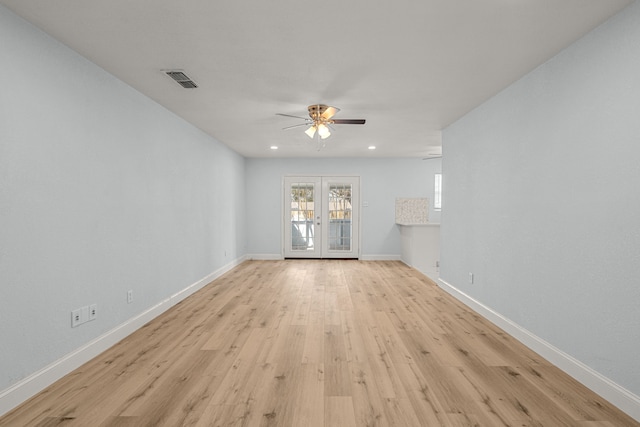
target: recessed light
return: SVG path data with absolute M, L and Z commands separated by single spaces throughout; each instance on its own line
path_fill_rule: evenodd
M 270 149 L 273 150 L 277 150 L 278 148 L 278 146 L 271 146 Z
M 368 149 L 371 150 L 375 150 L 376 148 L 376 146 L 369 146 Z

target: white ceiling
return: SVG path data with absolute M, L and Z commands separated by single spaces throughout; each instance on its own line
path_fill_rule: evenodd
M 246 157 L 423 157 L 440 153 L 442 129 L 549 58 L 629 4 L 632 0 L 397 0 L 393 1 L 329 0 L 318 2 L 303 0 L 105 0 L 0 0 L 4 5 L 141 92 Z M 366 118 L 366 125 L 338 125 L 322 151 L 317 151 L 304 133 L 305 127 L 281 130 L 302 121 L 274 115 L 278 113 L 306 116 L 308 104 L 323 103 L 342 109 L 334 118 Z M 196 89 L 183 89 L 161 71 L 168 69 L 182 69 L 200 86 Z M 369 145 L 378 146 L 375 151 L 366 150 Z M 278 151 L 268 149 L 277 144 Z

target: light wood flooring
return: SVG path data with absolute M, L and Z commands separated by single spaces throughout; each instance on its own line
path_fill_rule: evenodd
M 247 261 L 0 419 L 1 426 L 400 426 L 634 426 L 640 425 L 438 288 L 433 282 L 399 262 L 377 262 L 313 260 Z

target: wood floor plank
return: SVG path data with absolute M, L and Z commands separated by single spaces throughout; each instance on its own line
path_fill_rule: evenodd
M 324 364 L 305 364 L 301 366 L 301 385 L 299 391 L 295 397 L 294 412 L 291 425 L 296 426 L 321 427 L 325 425 L 325 416 L 324 373 Z
M 376 426 L 387 425 L 389 422 L 385 415 L 384 400 L 387 398 L 382 395 L 389 394 L 388 390 L 380 388 L 378 383 L 374 377 L 371 369 L 368 363 L 360 363 L 350 362 L 350 378 L 352 378 L 352 394 L 355 417 L 358 426 Z
M 99 427 L 137 427 L 143 424 L 138 417 L 122 417 L 117 416 L 113 417 L 108 417 Z
M 384 400 L 384 409 L 386 421 L 385 425 L 402 427 L 407 426 L 418 426 L 423 425 L 415 412 L 411 402 L 407 399 L 401 398 L 403 399 L 388 399 Z
M 406 348 L 404 343 L 391 321 L 388 314 L 384 312 L 376 312 L 375 317 L 376 323 L 379 329 L 380 338 L 384 343 L 388 355 L 393 365 L 413 362 L 413 358 L 410 351 Z
M 429 386 L 429 382 L 425 378 L 415 364 L 409 363 L 397 365 L 396 369 L 401 380 L 405 386 L 408 398 L 419 421 L 421 426 L 449 426 L 450 424 L 446 418 L 444 409 L 435 395 Z
M 635 421 L 443 291 L 419 272 L 395 261 L 309 260 L 285 260 L 277 261 L 250 261 L 243 263 L 1 418 L 1 426 L 315 426 L 570 426 L 583 427 L 640 426 Z
M 238 352 L 230 351 L 226 353 L 225 358 L 232 360 L 232 362 L 228 369 L 220 372 L 222 379 L 216 388 L 216 390 L 209 403 L 216 405 L 240 403 L 245 402 L 251 398 L 252 391 L 251 387 L 265 375 L 265 371 L 274 365 L 267 362 L 267 358 L 264 353 L 270 339 L 260 328 L 254 328 L 250 332 L 245 344 L 240 348 Z
M 325 396 L 352 396 L 352 387 L 351 362 L 341 361 L 324 364 L 325 386 Z
M 195 355 L 183 359 L 172 367 L 180 373 L 176 375 L 166 375 L 158 382 L 154 388 L 141 395 L 130 404 L 119 416 L 139 417 L 144 416 L 146 421 L 152 425 L 168 424 L 173 425 L 183 425 L 191 413 L 199 411 L 198 405 L 204 406 L 205 401 L 213 390 L 203 389 L 202 378 L 209 380 L 206 373 L 215 360 L 216 352 L 197 350 Z M 171 390 L 174 398 L 169 400 L 165 398 L 166 390 Z
M 357 325 L 356 312 L 344 311 L 341 314 L 341 323 L 342 333 L 344 340 L 347 361 L 360 362 L 366 361 L 369 356 L 364 346 L 362 339 L 362 333 L 359 329 L 361 327 Z
M 317 364 L 324 363 L 325 357 L 324 353 L 325 345 L 325 336 L 324 313 L 316 311 L 310 311 L 307 324 L 302 357 L 302 363 L 307 364 Z
M 308 286 L 302 288 L 298 297 L 296 301 L 296 305 L 294 310 L 292 324 L 299 325 L 306 325 L 309 320 L 311 310 L 312 294 L 312 288 Z M 302 284 L 304 280 L 304 276 L 298 276 L 295 280 L 300 280 Z
M 543 394 L 553 401 L 555 405 L 571 415 L 573 419 L 580 420 L 581 423 L 595 422 L 605 414 L 604 418 L 615 425 L 624 425 L 628 418 L 608 402 L 580 385 L 576 380 L 562 373 L 557 367 L 538 365 L 534 367 L 518 366 L 513 369 L 524 377 Z
M 352 398 L 351 396 L 329 396 L 325 398 L 325 427 L 357 427 Z

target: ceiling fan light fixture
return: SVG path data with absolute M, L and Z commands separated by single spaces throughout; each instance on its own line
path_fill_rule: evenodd
M 333 119 L 333 117 L 340 109 L 322 104 L 313 104 L 308 106 L 309 118 L 283 113 L 276 113 L 276 115 L 295 118 L 304 120 L 306 122 L 300 124 L 286 127 L 282 129 L 291 129 L 300 126 L 308 126 L 304 133 L 313 140 L 317 134 L 318 150 L 325 146 L 324 140 L 331 136 L 330 125 L 342 125 L 346 124 L 353 125 L 361 125 L 365 124 L 365 119 Z
M 325 139 L 329 137 L 331 134 L 329 128 L 324 124 L 320 124 L 317 126 L 317 130 L 319 135 L 321 139 Z
M 316 130 L 316 126 L 314 125 L 310 127 L 304 132 L 311 138 L 313 138 L 315 134 Z

